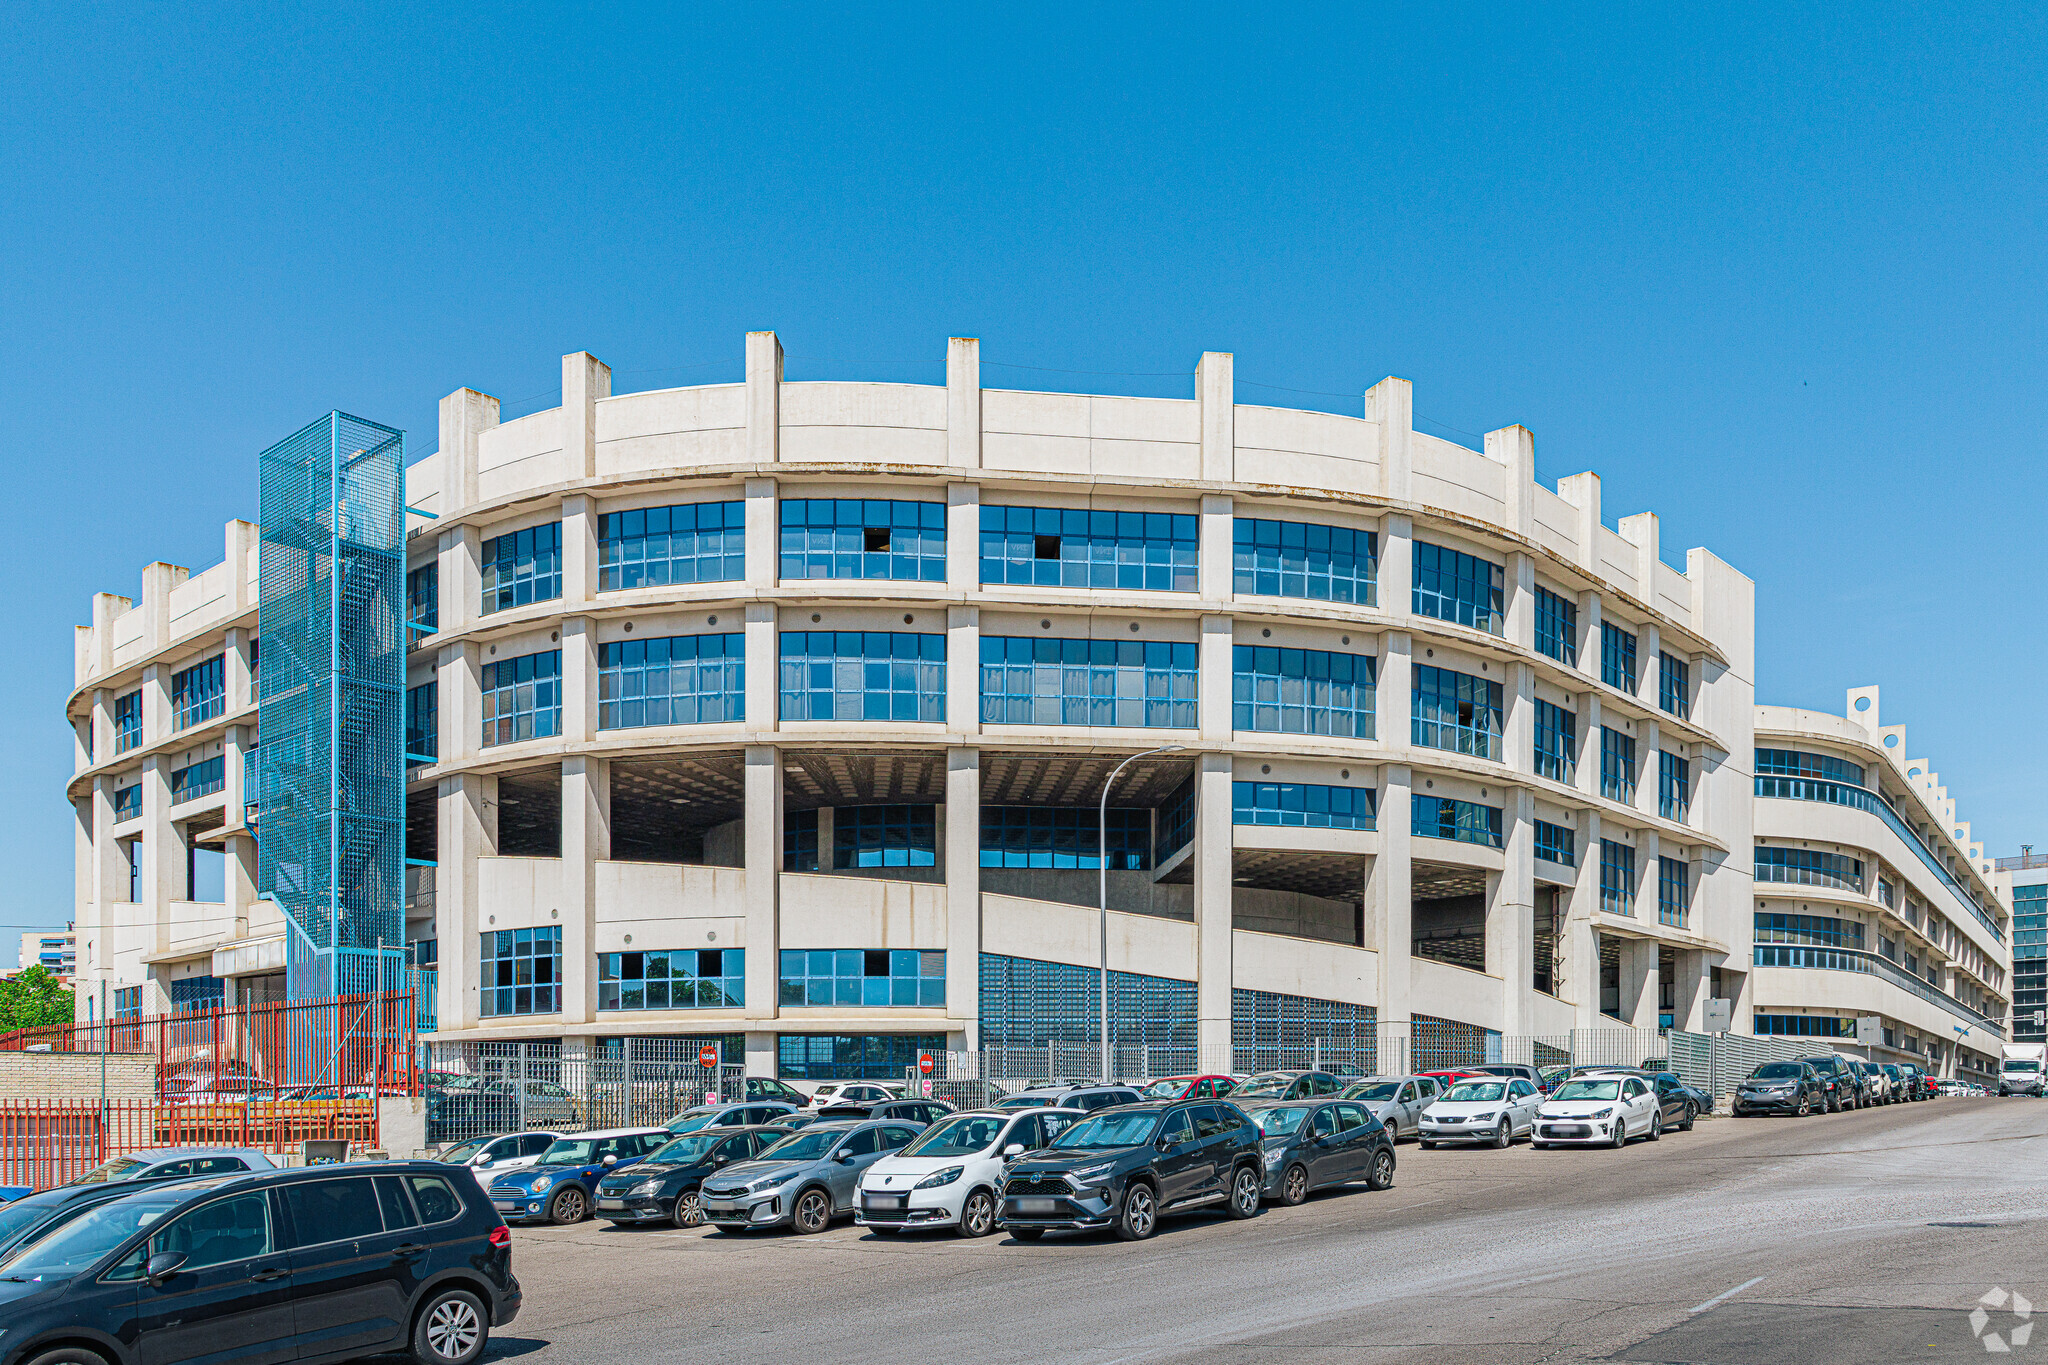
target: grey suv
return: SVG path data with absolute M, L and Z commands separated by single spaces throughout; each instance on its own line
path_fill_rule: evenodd
M 803 1234 L 820 1233 L 836 1215 L 852 1213 L 862 1173 L 879 1159 L 913 1142 L 923 1126 L 899 1120 L 817 1121 L 787 1136 L 751 1160 L 730 1165 L 702 1184 L 701 1205 L 705 1222 L 724 1233 L 785 1226 Z

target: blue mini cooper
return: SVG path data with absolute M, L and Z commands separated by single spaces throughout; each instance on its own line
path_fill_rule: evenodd
M 495 1209 L 508 1223 L 549 1221 L 558 1224 L 573 1224 L 588 1218 L 594 1206 L 596 1182 L 608 1171 L 636 1162 L 675 1136 L 663 1128 L 633 1128 L 584 1132 L 557 1139 L 532 1167 L 511 1171 L 490 1182 L 489 1193 Z

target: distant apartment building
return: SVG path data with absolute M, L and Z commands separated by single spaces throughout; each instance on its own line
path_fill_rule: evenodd
M 36 930 L 22 934 L 17 970 L 24 970 L 32 966 L 40 966 L 68 982 L 76 973 L 76 935 L 71 926 L 62 931 Z
M 2013 1042 L 2048 1042 L 2048 854 L 2035 854 L 2031 845 L 2025 845 L 2020 856 L 1996 860 L 1997 871 L 2011 876 L 2013 913 L 2012 952 L 2013 987 L 2012 998 Z

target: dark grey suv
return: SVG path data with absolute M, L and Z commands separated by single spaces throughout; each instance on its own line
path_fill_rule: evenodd
M 1060 1134 L 1051 1147 L 1019 1157 L 1008 1170 L 998 1222 L 1018 1241 L 1033 1240 L 1054 1229 L 1112 1229 L 1126 1241 L 1151 1237 L 1160 1216 L 1221 1204 L 1234 1218 L 1250 1218 L 1259 1211 L 1264 1181 L 1260 1131 L 1240 1108 L 1227 1101 L 1164 1101 L 1120 1106 L 1097 1111 Z
M 1834 1112 L 1856 1109 L 1862 1107 L 1861 1081 L 1845 1059 L 1833 1054 L 1800 1058 L 1813 1068 L 1823 1081 L 1827 1111 Z

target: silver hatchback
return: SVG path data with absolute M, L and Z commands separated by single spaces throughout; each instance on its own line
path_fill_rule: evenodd
M 835 1216 L 852 1213 L 862 1174 L 879 1159 L 908 1145 L 920 1135 L 923 1127 L 906 1121 L 885 1120 L 818 1121 L 786 1137 L 751 1160 L 729 1166 L 704 1182 L 700 1201 L 705 1222 L 723 1233 L 787 1226 L 802 1234 L 821 1232 Z

